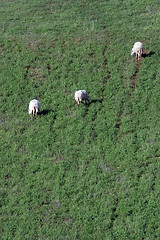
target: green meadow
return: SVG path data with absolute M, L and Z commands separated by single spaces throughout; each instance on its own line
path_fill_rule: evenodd
M 160 239 L 160 56 L 159 40 L 160 36 L 160 3 L 156 0 L 123 0 L 65 0 L 7 0 L 0 2 L 0 120 L 0 165 L 1 169 L 0 186 L 0 234 L 2 240 L 35 240 L 39 239 L 54 240 L 151 240 Z M 28 113 L 29 102 L 36 97 L 41 103 L 41 110 L 38 115 L 38 120 L 32 119 Z M 91 98 L 91 104 L 80 103 L 79 109 L 74 98 L 74 92 L 80 89 L 85 89 Z M 131 54 L 133 44 L 138 41 L 142 42 L 144 46 L 144 53 L 140 60 L 136 60 Z

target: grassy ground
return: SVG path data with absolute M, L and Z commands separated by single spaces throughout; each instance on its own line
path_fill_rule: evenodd
M 159 1 L 120 1 L 116 0 L 108 1 L 87 1 L 83 0 L 53 1 L 42 0 L 28 1 L 23 0 L 17 1 L 0 1 L 0 18 L 1 40 L 0 51 L 1 55 L 0 74 L 1 91 L 0 102 L 1 126 L 0 130 L 1 162 L 1 211 L 1 239 L 69 239 L 92 239 L 123 240 L 128 239 L 145 240 L 160 239 L 160 206 L 159 202 L 160 186 L 160 153 L 159 146 L 160 114 L 159 109 L 160 101 L 159 86 L 160 67 L 159 60 Z M 29 101 L 35 98 L 39 98 L 42 107 L 37 121 L 31 120 L 28 111 Z M 93 101 L 88 105 L 81 103 L 79 110 L 74 99 L 74 92 L 79 89 L 85 89 Z M 145 53 L 139 62 L 129 55 L 135 41 L 140 41 L 144 43 Z

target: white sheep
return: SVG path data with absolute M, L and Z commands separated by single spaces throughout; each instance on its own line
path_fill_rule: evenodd
M 90 102 L 90 98 L 85 90 L 79 90 L 75 92 L 75 99 L 78 105 L 78 108 L 80 103 L 80 102 L 84 100 L 85 100 L 86 103 L 86 101 Z
M 132 56 L 135 52 L 136 54 L 136 60 L 138 57 L 138 61 L 141 56 L 142 56 L 143 52 L 143 44 L 140 42 L 135 42 L 135 43 L 132 49 L 131 54 Z
M 36 119 L 38 119 L 37 114 L 39 110 L 40 112 L 41 105 L 39 101 L 35 99 L 33 100 L 31 100 L 29 104 L 29 110 L 28 111 L 31 116 L 31 120 L 32 119 L 32 115 L 33 113 L 33 117 L 35 113 L 36 116 Z

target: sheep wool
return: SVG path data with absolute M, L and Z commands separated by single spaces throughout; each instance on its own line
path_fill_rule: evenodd
M 136 60 L 138 57 L 138 59 L 142 56 L 143 52 L 143 44 L 140 42 L 135 42 L 135 43 L 132 49 L 131 54 L 132 56 L 135 52 L 136 54 Z
M 36 117 L 37 120 L 37 114 L 39 110 L 40 112 L 41 105 L 39 101 L 35 99 L 34 99 L 30 101 L 29 106 L 29 110 L 28 111 L 31 116 L 31 120 L 32 118 L 32 114 L 34 116 L 35 113 Z
M 85 100 L 86 103 L 86 101 L 90 102 L 90 98 L 85 90 L 79 90 L 75 92 L 75 99 L 78 105 L 78 108 L 80 103 L 80 102 L 84 100 Z

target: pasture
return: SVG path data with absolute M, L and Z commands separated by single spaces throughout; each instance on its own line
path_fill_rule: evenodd
M 160 239 L 160 140 L 160 81 L 159 12 L 160 6 L 158 1 L 112 0 L 107 1 L 85 0 L 51 1 L 53 0 L 19 0 L 0 1 L 0 53 L 1 57 L 0 72 L 0 113 L 1 117 L 0 138 L 1 157 L 0 200 L 1 229 L 0 234 L 3 240 L 35 240 L 39 239 L 56 240 L 69 240 L 74 239 L 91 240 L 151 240 Z M 28 109 L 29 102 L 36 97 L 41 102 L 41 111 L 38 116 L 38 120 L 29 118 Z M 79 109 L 74 98 L 74 92 L 85 88 L 92 100 L 90 104 L 80 103 Z M 135 41 L 142 42 L 145 50 L 142 58 L 138 62 L 130 53 Z

